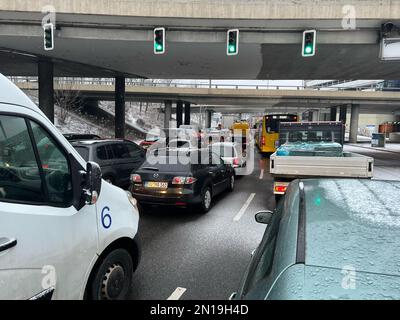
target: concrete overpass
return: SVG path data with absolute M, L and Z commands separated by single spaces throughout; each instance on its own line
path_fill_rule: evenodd
M 309 110 L 309 120 L 314 120 L 314 114 L 318 114 L 320 109 L 329 108 L 331 120 L 337 120 L 337 108 L 340 107 L 339 120 L 346 122 L 347 108 L 351 109 L 350 141 L 357 141 L 358 119 L 360 113 L 379 113 L 400 114 L 400 91 L 378 91 L 305 89 L 299 90 L 243 89 L 191 88 L 130 85 L 125 87 L 125 100 L 130 101 L 140 101 L 165 103 L 164 114 L 166 127 L 171 119 L 171 113 L 175 111 L 178 126 L 183 123 L 183 108 L 185 104 L 185 124 L 190 124 L 190 112 L 194 111 L 194 105 L 202 112 L 208 112 L 207 118 L 209 123 L 213 112 L 242 113 L 247 112 L 280 111 L 301 113 Z M 69 91 L 77 91 L 86 103 L 90 105 L 96 104 L 100 100 L 113 100 L 115 96 L 115 85 L 87 84 L 76 84 L 68 86 L 63 84 L 55 86 L 55 90 L 62 90 L 67 95 Z M 34 82 L 22 82 L 17 84 L 22 90 L 37 90 L 38 84 Z M 176 109 L 172 108 L 172 103 L 176 103 Z
M 37 60 L 46 58 L 54 61 L 55 75 L 72 75 L 95 76 L 125 75 L 150 78 L 248 79 L 397 79 L 400 68 L 397 62 L 381 62 L 379 58 L 379 40 L 381 23 L 400 19 L 400 2 L 395 0 L 306 0 L 302 1 L 280 0 L 263 1 L 259 0 L 185 0 L 113 0 L 45 0 L 25 1 L 3 0 L 0 4 L 0 62 L 1 72 L 8 75 L 37 75 Z M 42 8 L 49 4 L 55 6 L 57 27 L 55 50 L 50 52 L 43 51 Z M 309 28 L 317 28 L 317 56 L 305 60 L 301 55 L 302 31 Z M 165 26 L 167 30 L 167 54 L 160 56 L 153 55 L 152 31 L 155 26 Z M 226 57 L 226 30 L 233 27 L 240 28 L 240 50 L 238 56 Z M 342 25 L 344 5 L 354 5 L 357 21 L 356 30 L 344 30 Z
M 212 88 L 193 88 L 169 86 L 157 86 L 127 85 L 125 89 L 125 101 L 136 101 L 162 103 L 166 101 L 181 101 L 191 104 L 192 111 L 197 105 L 220 112 L 233 112 L 242 110 L 242 112 L 260 111 L 277 108 L 296 109 L 309 109 L 328 108 L 343 105 L 359 105 L 361 113 L 393 113 L 400 110 L 400 91 L 378 91 L 305 89 L 298 87 L 279 89 L 246 89 L 240 88 L 236 89 Z M 55 84 L 55 90 L 61 90 L 65 92 L 72 91 L 78 92 L 84 100 L 97 101 L 109 101 L 114 100 L 115 90 L 114 84 L 69 84 L 65 85 Z M 16 82 L 22 90 L 38 90 L 37 82 Z

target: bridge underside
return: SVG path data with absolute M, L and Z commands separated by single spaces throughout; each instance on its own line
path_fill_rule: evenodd
M 272 21 L 254 20 L 215 20 L 164 18 L 159 19 L 80 15 L 57 15 L 57 27 L 54 51 L 43 51 L 43 31 L 40 25 L 42 14 L 0 12 L 0 72 L 9 75 L 37 75 L 36 60 L 41 59 L 52 59 L 55 64 L 55 76 L 81 76 L 90 77 L 123 75 L 134 77 L 171 79 L 395 79 L 399 79 L 400 65 L 397 61 L 383 61 L 379 58 L 380 46 L 380 25 L 387 21 L 370 19 L 357 20 L 357 30 L 342 30 L 341 20 L 276 20 Z M 305 58 L 301 57 L 302 31 L 308 28 L 317 28 L 317 52 L 315 57 Z M 161 23 L 167 28 L 167 43 L 165 55 L 153 55 L 153 27 Z M 239 55 L 226 57 L 226 30 L 233 27 L 241 28 L 240 38 Z

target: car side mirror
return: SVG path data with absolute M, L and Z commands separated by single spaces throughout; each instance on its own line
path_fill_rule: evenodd
M 92 205 L 96 203 L 100 194 L 101 188 L 102 178 L 102 174 L 100 166 L 97 163 L 93 162 L 87 162 L 86 179 L 86 185 L 83 191 L 84 193 L 85 203 L 89 205 Z
M 257 223 L 265 224 L 269 224 L 273 216 L 273 212 L 271 211 L 259 211 L 261 212 L 257 212 L 255 216 L 255 219 Z

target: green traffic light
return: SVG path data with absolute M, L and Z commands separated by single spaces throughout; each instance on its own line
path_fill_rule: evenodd
M 233 51 L 234 53 L 236 49 L 235 46 L 231 45 L 229 47 L 229 52 L 233 53 Z
M 163 49 L 162 45 L 160 44 L 156 44 L 155 47 L 157 52 L 161 52 Z
M 307 54 L 311 54 L 313 50 L 312 47 L 313 46 L 306 46 L 305 49 L 305 53 Z

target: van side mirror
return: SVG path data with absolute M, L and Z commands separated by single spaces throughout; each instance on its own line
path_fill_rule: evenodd
M 269 224 L 273 216 L 273 212 L 271 211 L 259 211 L 261 212 L 257 212 L 255 216 L 255 219 L 257 223 L 265 224 Z
M 86 177 L 86 182 L 84 190 L 83 188 L 85 203 L 89 205 L 92 205 L 96 203 L 101 191 L 102 175 L 100 166 L 97 163 L 93 162 L 87 162 Z

